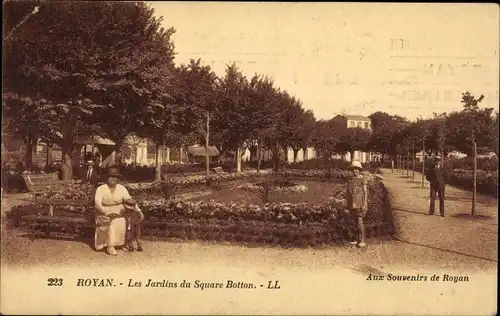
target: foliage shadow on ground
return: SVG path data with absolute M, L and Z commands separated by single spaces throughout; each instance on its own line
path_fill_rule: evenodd
M 454 214 L 450 216 L 452 217 L 461 219 L 472 220 L 489 220 L 494 219 L 494 218 L 488 215 L 481 215 L 477 214 L 473 216 L 471 214 L 465 213 L 460 213 L 458 214 Z

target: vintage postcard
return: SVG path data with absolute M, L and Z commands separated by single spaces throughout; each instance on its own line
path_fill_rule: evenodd
M 499 6 L 491 4 L 204 2 L 7 1 L 3 3 L 1 257 L 0 313 L 7 315 L 109 315 L 491 315 L 497 312 L 498 221 Z

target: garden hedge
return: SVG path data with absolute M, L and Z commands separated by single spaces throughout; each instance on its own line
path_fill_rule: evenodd
M 477 192 L 491 196 L 498 197 L 498 172 L 488 172 L 481 170 L 477 170 L 476 185 Z M 473 190 L 473 171 L 467 170 L 453 170 L 449 177 L 448 182 L 449 184 L 468 190 Z
M 249 243 L 279 245 L 287 247 L 299 247 L 338 243 L 353 236 L 354 230 L 354 221 L 347 214 L 344 193 L 337 195 L 326 202 L 311 204 L 272 203 L 259 206 L 242 203 L 219 203 L 212 201 L 202 201 L 196 202 L 167 200 L 159 198 L 140 201 L 140 205 L 145 215 L 143 230 L 145 238 L 175 238 L 209 240 L 222 240 Z M 379 179 L 369 178 L 369 209 L 366 219 L 368 234 L 372 236 L 392 234 L 394 229 L 387 190 Z M 88 218 L 89 227 L 85 231 L 88 239 L 92 237 L 91 229 L 94 211 L 91 204 L 79 206 L 55 206 L 54 214 L 58 216 L 76 216 Z M 22 220 L 21 215 L 40 214 L 45 211 L 42 205 L 35 204 L 15 206 L 8 215 L 16 226 L 24 227 L 27 223 Z M 44 228 L 53 230 L 71 232 L 73 227 L 53 225 Z M 328 179 L 326 176 L 318 179 L 322 181 L 333 181 L 337 182 L 339 178 Z M 310 172 L 304 174 L 304 179 L 310 180 L 313 176 Z M 299 173 L 294 173 L 292 177 L 299 179 Z M 82 231 L 81 226 L 77 230 Z

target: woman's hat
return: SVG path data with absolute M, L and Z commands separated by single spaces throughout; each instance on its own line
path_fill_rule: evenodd
M 134 209 L 136 204 L 136 201 L 133 199 L 128 199 L 123 201 L 123 204 L 126 209 Z
M 118 169 L 116 168 L 109 168 L 107 174 L 108 177 L 114 176 L 112 177 L 121 177 L 121 175 Z
M 348 168 L 351 169 L 357 168 L 361 170 L 364 168 L 362 168 L 362 164 L 358 161 L 353 161 L 350 167 Z

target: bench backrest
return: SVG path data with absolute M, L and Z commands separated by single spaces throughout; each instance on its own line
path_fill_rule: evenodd
M 224 173 L 223 169 L 220 167 L 215 167 L 211 169 L 217 174 L 219 174 Z
M 51 173 L 49 174 L 26 174 L 22 175 L 23 178 L 26 184 L 27 189 L 31 192 L 36 192 L 60 189 L 70 182 L 58 180 L 59 179 L 56 173 Z

